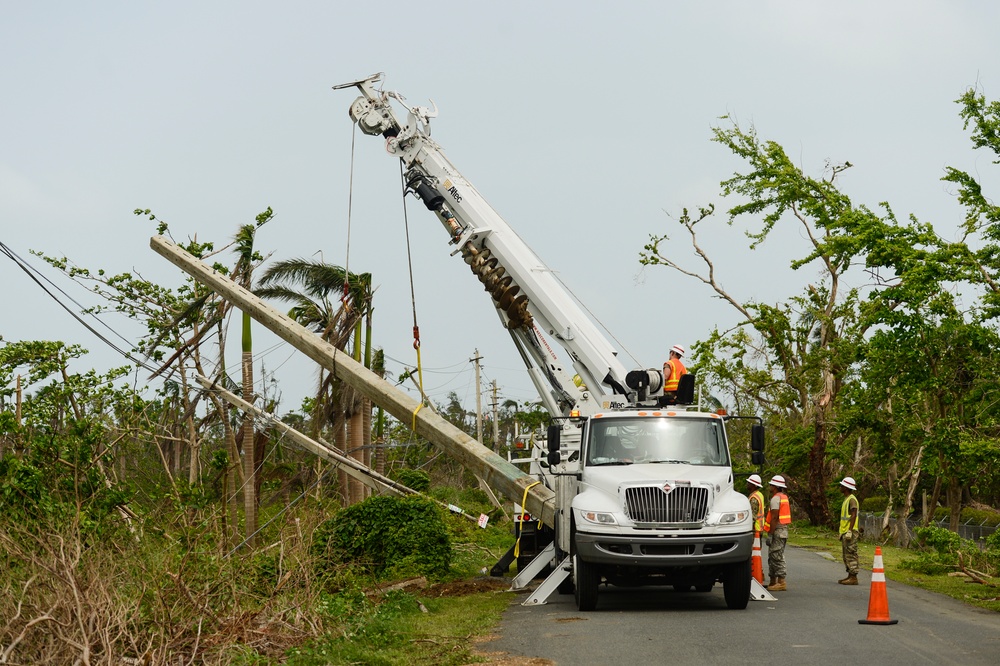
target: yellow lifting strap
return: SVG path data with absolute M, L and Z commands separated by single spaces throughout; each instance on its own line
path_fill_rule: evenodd
M 422 377 L 422 368 L 420 352 L 421 345 L 417 317 L 412 262 L 407 212 L 405 202 L 406 188 L 402 162 L 400 162 L 400 179 L 402 190 L 403 213 L 411 296 L 411 303 L 413 318 L 413 346 L 416 352 L 418 380 L 418 388 L 421 397 L 421 401 L 412 413 L 412 423 L 411 430 L 416 431 L 416 416 L 423 406 L 424 393 Z
M 542 481 L 535 481 L 535 482 L 527 486 L 524 491 L 521 506 L 522 510 L 521 517 L 521 523 L 524 524 L 524 518 L 527 514 L 525 507 L 528 491 L 533 487 L 540 484 Z M 519 528 L 518 533 L 518 537 L 515 543 L 514 552 L 514 556 L 516 559 L 519 555 L 519 548 L 521 536 L 521 531 Z

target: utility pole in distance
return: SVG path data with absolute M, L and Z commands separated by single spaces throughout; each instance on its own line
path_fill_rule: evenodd
M 481 394 L 480 371 L 480 362 L 482 358 L 476 348 L 474 357 L 469 360 L 475 363 L 476 406 L 476 415 L 477 441 L 482 443 L 482 415 Z
M 496 380 L 492 380 L 491 383 L 492 404 L 491 402 L 493 426 L 493 447 L 494 451 L 499 452 L 500 450 L 499 427 L 498 418 L 498 400 Z

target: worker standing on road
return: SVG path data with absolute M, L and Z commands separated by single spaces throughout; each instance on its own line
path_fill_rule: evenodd
M 676 344 L 670 349 L 668 361 L 664 363 L 663 368 L 664 385 L 663 390 L 665 395 L 675 395 L 677 391 L 680 378 L 688 372 L 681 360 L 685 353 L 685 348 L 678 344 Z
M 771 478 L 769 485 L 772 492 L 769 510 L 765 518 L 764 531 L 770 535 L 768 543 L 768 565 L 770 581 L 765 587 L 770 591 L 786 591 L 786 567 L 784 553 L 788 535 L 788 526 L 791 522 L 790 504 L 787 495 L 783 492 L 787 487 L 785 479 L 782 475 L 776 475 Z
M 858 543 L 860 536 L 860 529 L 858 524 L 859 504 L 854 492 L 856 488 L 856 481 L 848 475 L 840 483 L 840 489 L 845 499 L 842 504 L 840 516 L 839 535 L 842 545 L 842 554 L 847 576 L 837 582 L 843 585 L 858 585 L 857 577 L 859 568 Z
M 751 474 L 747 480 L 747 488 L 751 509 L 751 514 L 754 519 L 754 528 L 755 536 L 759 535 L 762 531 L 764 519 L 764 509 L 765 505 L 764 496 L 762 490 L 762 482 L 761 477 L 757 474 Z

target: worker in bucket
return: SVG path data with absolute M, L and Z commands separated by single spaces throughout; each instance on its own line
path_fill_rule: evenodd
M 839 528 L 839 537 L 842 544 L 842 554 L 847 576 L 837 582 L 843 585 L 858 585 L 857 577 L 859 568 L 858 546 L 861 530 L 858 524 L 859 504 L 855 495 L 856 483 L 852 477 L 846 476 L 841 480 L 839 488 L 844 498 L 841 509 Z
M 782 475 L 776 475 L 771 478 L 769 485 L 772 492 L 769 509 L 765 519 L 764 531 L 769 534 L 768 548 L 768 556 L 769 584 L 765 586 L 769 591 L 786 591 L 786 579 L 785 548 L 788 536 L 788 526 L 791 522 L 790 503 L 785 491 L 787 487 L 786 481 Z
M 676 395 L 680 378 L 687 373 L 686 368 L 681 360 L 685 353 L 684 347 L 676 343 L 670 350 L 668 361 L 664 363 L 663 367 L 664 387 L 663 386 L 664 395 L 669 396 Z

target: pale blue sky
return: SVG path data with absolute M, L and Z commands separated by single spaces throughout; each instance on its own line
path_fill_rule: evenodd
M 947 232 L 962 214 L 941 177 L 946 164 L 961 167 L 997 185 L 996 166 L 970 150 L 954 101 L 970 85 L 1000 99 L 1000 4 L 966 2 L 519 2 L 491 3 L 143 2 L 3 2 L 0 43 L 0 241 L 41 268 L 29 250 L 67 256 L 81 266 L 118 272 L 134 269 L 162 284 L 180 284 L 183 275 L 147 247 L 154 228 L 131 213 L 146 207 L 170 223 L 175 236 L 222 242 L 269 205 L 277 216 L 258 236 L 258 246 L 277 257 L 314 256 L 375 275 L 377 341 L 389 355 L 391 375 L 416 362 L 397 167 L 376 137 L 357 136 L 350 255 L 346 251 L 352 125 L 346 112 L 355 95 L 330 86 L 383 71 L 387 87 L 422 105 L 433 99 L 441 113 L 431 126 L 449 157 L 613 334 L 638 366 L 658 366 L 672 343 L 690 345 L 736 316 L 697 284 L 665 269 L 640 269 L 638 255 L 649 234 L 673 230 L 670 215 L 719 200 L 717 184 L 741 165 L 708 137 L 719 116 L 731 114 L 782 145 L 814 176 L 827 161 L 853 163 L 841 186 L 860 205 L 889 201 L 901 217 L 912 213 Z M 503 398 L 530 399 L 534 393 L 482 287 L 451 251 L 436 219 L 411 200 L 408 210 L 426 389 L 438 401 L 454 390 L 470 408 L 476 403 L 470 358 L 479 348 L 485 381 L 496 380 Z M 725 285 L 739 298 L 783 299 L 810 278 L 788 275 L 787 261 L 804 247 L 791 225 L 754 254 L 719 215 L 716 235 L 703 238 Z M 0 333 L 4 339 L 60 339 L 90 348 L 89 366 L 106 367 L 120 362 L 1 256 Z M 256 344 L 279 377 L 288 409 L 312 389 L 313 364 L 261 333 Z M 143 332 L 133 323 L 109 316 L 107 323 L 133 339 Z M 47 274 L 84 304 L 94 300 L 50 270 Z

